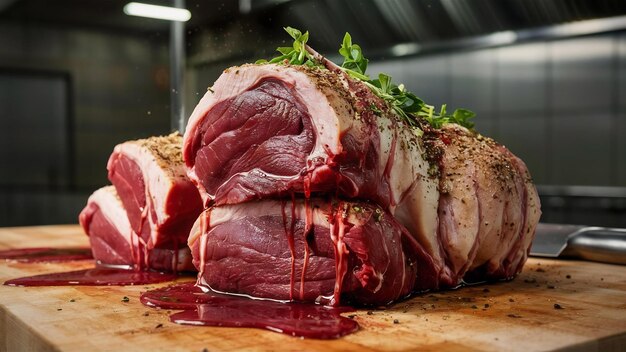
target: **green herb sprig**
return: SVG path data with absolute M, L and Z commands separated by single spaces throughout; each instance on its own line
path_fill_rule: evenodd
M 273 58 L 268 61 L 263 59 L 256 61 L 257 64 L 268 63 L 288 63 L 294 65 L 321 66 L 306 49 L 306 44 L 309 38 L 309 32 L 302 33 L 300 30 L 290 27 L 285 27 L 284 29 L 294 40 L 292 46 L 284 47 L 279 47 L 276 49 L 281 55 Z
M 435 128 L 440 128 L 447 123 L 454 123 L 465 127 L 471 130 L 474 126 L 474 123 L 469 120 L 475 117 L 475 113 L 467 109 L 460 108 L 455 110 L 452 114 L 447 114 L 446 109 L 446 104 L 443 104 L 440 109 L 439 113 L 435 113 L 434 106 L 428 105 L 425 104 L 423 108 L 416 114 L 425 119 L 429 124 Z
M 340 67 L 342 70 L 352 77 L 364 81 L 369 81 L 370 77 L 365 74 L 369 60 L 363 56 L 360 46 L 352 43 L 351 35 L 347 32 L 343 39 L 342 45 L 339 50 L 340 55 L 343 55 L 344 61 Z
M 392 81 L 392 77 L 384 73 L 380 73 L 377 79 L 371 79 L 366 73 L 369 60 L 363 55 L 361 47 L 353 43 L 350 33 L 345 33 L 339 52 L 343 59 L 343 63 L 338 67 L 352 78 L 362 81 L 372 92 L 387 103 L 395 114 L 407 123 L 417 134 L 421 135 L 418 118 L 421 118 L 437 129 L 448 123 L 454 123 L 472 130 L 474 123 L 470 120 L 475 117 L 475 113 L 466 109 L 456 109 L 452 114 L 448 114 L 446 104 L 442 105 L 437 113 L 434 106 L 428 104 L 411 92 L 406 90 L 403 84 L 396 85 Z M 288 63 L 293 65 L 322 66 L 306 49 L 306 43 L 309 38 L 309 32 L 302 33 L 300 30 L 286 26 L 285 30 L 294 40 L 292 47 L 280 47 L 276 49 L 281 55 L 269 60 L 258 60 L 257 63 Z M 375 113 L 381 114 L 377 106 L 370 107 Z

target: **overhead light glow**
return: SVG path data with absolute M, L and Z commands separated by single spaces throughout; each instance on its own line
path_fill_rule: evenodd
M 165 20 L 185 22 L 191 18 L 191 13 L 186 9 L 154 5 L 135 2 L 130 2 L 124 6 L 123 10 L 125 14 L 133 16 L 145 17 Z
M 400 43 L 402 44 L 397 44 L 391 47 L 391 51 L 394 56 L 404 56 L 416 54 L 420 51 L 420 47 L 418 44 L 414 43 Z
M 514 43 L 518 38 L 517 34 L 513 31 L 503 31 L 499 32 L 496 32 L 486 36 L 485 39 L 492 45 L 505 45 Z

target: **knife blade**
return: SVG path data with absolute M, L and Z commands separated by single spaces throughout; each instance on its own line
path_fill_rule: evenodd
M 573 258 L 601 262 L 626 265 L 626 229 L 589 226 L 539 223 L 537 227 L 535 238 L 531 247 L 530 255 L 533 256 L 553 258 Z

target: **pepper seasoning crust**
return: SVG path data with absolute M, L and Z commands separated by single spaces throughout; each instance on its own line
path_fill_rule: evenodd
M 184 173 L 182 153 L 182 147 L 183 139 L 181 134 L 177 131 L 165 136 L 155 136 L 144 139 L 135 140 L 129 142 L 149 151 L 153 156 L 159 167 L 165 171 L 167 175 L 173 178 L 178 177 L 186 177 Z

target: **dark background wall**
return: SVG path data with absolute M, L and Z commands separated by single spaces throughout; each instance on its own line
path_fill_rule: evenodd
M 169 132 L 169 89 L 167 36 L 152 36 L 94 29 L 79 29 L 62 25 L 9 21 L 0 23 L 0 75 L 2 91 L 0 101 L 0 134 L 2 142 L 0 182 L 0 226 L 69 222 L 73 222 L 91 192 L 106 183 L 106 162 L 114 145 L 123 141 Z M 61 137 L 59 141 L 45 141 L 53 136 Z M 51 171 L 50 165 L 58 165 L 57 171 Z M 51 152 L 50 147 L 59 149 Z M 43 89 L 34 89 L 38 85 Z

